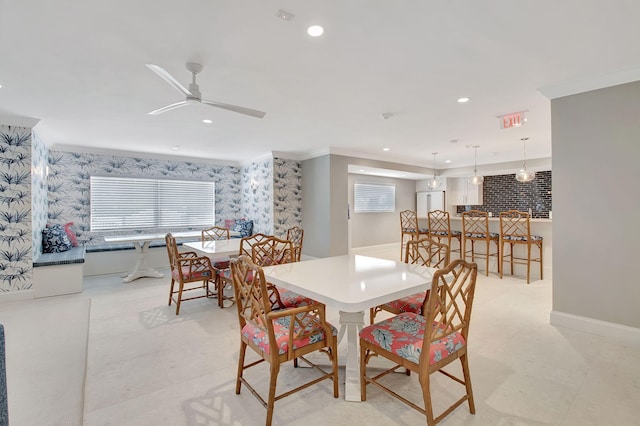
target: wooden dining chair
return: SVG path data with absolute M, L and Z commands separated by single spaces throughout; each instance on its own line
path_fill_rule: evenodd
M 401 252 L 400 259 L 403 260 L 403 250 L 405 247 L 405 237 L 409 236 L 410 240 L 416 240 L 424 236 L 428 236 L 428 229 L 424 228 L 420 228 L 418 222 L 417 214 L 415 210 L 405 210 L 400 212 L 401 234 Z
M 531 235 L 530 228 L 530 216 L 527 212 L 523 212 L 516 210 L 511 210 L 500 213 L 500 278 L 503 278 L 504 262 L 506 259 L 510 263 L 512 276 L 514 273 L 514 264 L 522 264 L 527 266 L 527 284 L 530 284 L 530 276 L 531 262 L 539 262 L 540 268 L 540 279 L 543 280 L 543 237 L 536 235 Z M 526 249 L 526 257 L 514 255 L 514 247 L 519 245 L 524 245 Z M 532 246 L 538 247 L 538 257 L 532 256 Z M 509 254 L 505 253 L 505 245 L 509 245 L 510 249 Z
M 449 247 L 445 244 L 434 241 L 428 237 L 417 240 L 411 240 L 407 242 L 406 246 L 404 262 L 408 264 L 416 264 L 429 267 L 437 268 L 441 268 L 449 264 L 450 259 L 449 252 Z M 376 316 L 380 311 L 385 311 L 395 315 L 405 312 L 412 312 L 422 314 L 424 303 L 429 291 L 425 291 L 418 293 L 383 304 L 370 309 L 370 323 L 373 324 Z
M 302 307 L 274 310 L 268 297 L 270 284 L 266 282 L 262 268 L 252 262 L 248 256 L 244 255 L 230 261 L 239 322 L 240 336 L 240 346 L 235 393 L 240 394 L 242 384 L 267 408 L 266 425 L 271 426 L 273 419 L 275 402 L 298 391 L 325 380 L 331 380 L 333 385 L 333 396 L 337 399 L 339 390 L 338 376 L 336 328 L 325 320 L 325 305 L 317 304 Z M 320 373 L 320 376 L 306 381 L 301 385 L 282 393 L 277 394 L 277 380 L 281 364 L 297 359 L 301 360 Z M 265 361 L 270 364 L 269 390 L 266 399 L 252 386 L 244 375 L 244 371 Z M 327 354 L 332 370 L 328 371 L 310 361 L 306 355 L 316 351 Z M 252 360 L 245 364 L 246 350 L 249 346 L 260 358 L 256 361 Z
M 287 230 L 286 239 L 292 242 L 294 249 L 294 253 L 295 261 L 300 261 L 303 247 L 303 243 L 304 231 L 301 227 L 297 226 L 293 226 Z
M 210 291 L 210 283 L 216 285 L 216 272 L 211 264 L 210 259 L 205 256 L 199 256 L 194 252 L 179 252 L 176 240 L 169 232 L 165 237 L 166 246 L 167 248 L 171 274 L 171 281 L 168 306 L 175 302 L 176 306 L 176 315 L 179 315 L 181 304 L 183 301 L 209 297 L 218 297 L 218 291 Z M 198 290 L 204 288 L 204 293 L 199 295 L 187 298 L 182 297 L 184 292 Z M 174 288 L 177 282 L 178 288 Z M 198 282 L 198 285 L 191 285 Z
M 224 308 L 224 300 L 228 300 L 233 299 L 230 297 L 225 298 L 224 293 L 225 287 L 230 287 L 231 283 L 230 280 L 224 278 L 230 276 L 229 264 L 230 258 L 229 256 L 225 256 L 213 259 L 212 260 L 212 265 L 216 272 L 216 289 L 219 308 Z M 228 228 L 215 226 L 201 230 L 201 242 L 226 240 L 230 239 L 230 233 Z
M 450 249 L 450 253 L 457 252 L 461 255 L 462 245 L 462 235 L 461 231 L 451 230 L 449 213 L 441 210 L 435 210 L 428 212 L 428 222 L 429 236 L 440 242 L 444 240 Z M 457 240 L 458 245 L 457 249 L 452 248 L 451 243 L 453 239 Z
M 489 231 L 489 217 L 487 212 L 475 210 L 462 212 L 462 248 L 463 258 L 466 260 L 468 254 L 471 253 L 471 261 L 475 263 L 475 258 L 478 257 L 486 260 L 485 269 L 485 273 L 487 277 L 489 273 L 489 260 L 492 256 L 496 258 L 497 268 L 499 274 L 501 269 L 500 260 L 500 242 L 499 244 L 500 235 Z M 475 247 L 475 242 L 484 243 L 485 248 L 483 252 L 476 252 Z M 496 250 L 492 253 L 491 248 L 491 242 L 495 243 Z M 470 243 L 470 250 L 467 251 L 467 243 Z
M 295 250 L 292 242 L 288 240 L 283 240 L 274 236 L 270 236 L 252 245 L 252 249 L 251 258 L 253 263 L 260 266 L 269 266 L 295 262 Z M 303 306 L 319 303 L 311 299 L 301 295 L 285 288 L 272 286 L 277 289 L 277 293 L 272 298 L 273 308 L 283 308 Z
M 233 296 L 224 296 L 224 290 L 232 286 L 231 272 L 229 268 L 221 268 L 217 276 L 220 287 L 219 286 L 218 291 L 222 296 L 218 299 L 220 308 L 224 306 L 224 300 L 234 301 Z M 264 240 L 270 236 L 261 233 L 257 233 L 247 237 L 243 237 L 240 241 L 240 246 L 238 256 L 245 255 L 251 258 L 252 254 L 252 246 L 257 243 Z M 230 256 L 230 259 L 237 256 Z
M 363 402 L 367 399 L 366 386 L 373 383 L 379 388 L 425 415 L 427 425 L 433 426 L 467 400 L 471 414 L 476 414 L 467 355 L 469 339 L 469 328 L 477 275 L 477 265 L 458 258 L 434 273 L 428 298 L 425 302 L 424 315 L 411 312 L 403 313 L 381 322 L 365 327 L 360 333 L 360 358 L 361 398 Z M 434 416 L 432 400 L 431 373 L 439 372 L 465 387 L 465 394 L 439 415 Z M 393 390 L 388 383 L 382 383 L 384 377 L 402 367 L 417 373 L 423 400 L 422 407 Z M 394 366 L 382 372 L 376 369 L 374 375 L 367 375 L 366 367 L 369 360 L 376 355 L 390 360 Z M 442 369 L 456 360 L 460 360 L 462 369 L 462 378 Z M 447 393 L 454 391 L 447 388 Z
M 212 227 L 201 230 L 201 241 L 212 241 L 230 239 L 230 232 L 228 228 L 225 228 L 216 226 L 212 226 Z

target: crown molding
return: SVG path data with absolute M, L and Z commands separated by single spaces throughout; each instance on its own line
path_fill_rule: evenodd
M 604 74 L 602 74 L 578 77 L 561 82 L 541 87 L 537 90 L 543 95 L 549 99 L 554 99 L 595 90 L 632 82 L 640 80 L 640 65 L 637 66 Z
M 109 155 L 121 157 L 132 157 L 183 162 L 188 162 L 221 166 L 225 166 L 240 167 L 239 163 L 235 162 L 215 160 L 199 157 L 193 157 L 174 155 L 158 154 L 142 152 L 96 148 L 91 148 L 77 145 L 55 144 L 48 148 L 53 151 L 75 152 L 82 153 L 102 155 Z
M 29 117 L 16 116 L 4 115 L 0 115 L 0 125 L 13 126 L 19 127 L 32 128 L 36 126 L 40 120 L 40 119 Z

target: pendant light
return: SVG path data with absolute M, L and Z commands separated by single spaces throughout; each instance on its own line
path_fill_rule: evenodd
M 482 184 L 484 180 L 483 176 L 477 174 L 477 150 L 480 146 L 476 145 L 472 147 L 475 149 L 474 170 L 474 175 L 470 178 L 469 179 L 469 183 L 476 185 Z
M 531 171 L 527 170 L 526 161 L 526 141 L 530 138 L 520 138 L 523 142 L 523 168 L 518 171 L 515 176 L 516 180 L 520 182 L 532 182 L 535 178 L 535 171 Z
M 436 166 L 436 157 L 438 153 L 434 152 L 433 154 L 434 158 L 434 168 L 433 166 L 434 173 L 433 177 L 429 182 L 429 186 L 431 189 L 435 189 L 439 187 L 440 187 L 441 182 L 437 179 Z

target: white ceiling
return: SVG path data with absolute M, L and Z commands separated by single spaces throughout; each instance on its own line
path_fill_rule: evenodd
M 115 0 L 99 2 L 2 0 L 0 8 L 0 114 L 39 118 L 43 136 L 50 145 L 78 146 L 86 149 L 130 151 L 235 162 L 258 158 L 273 151 L 296 159 L 327 151 L 433 167 L 433 152 L 439 152 L 437 168 L 472 166 L 474 145 L 478 145 L 478 165 L 522 159 L 522 137 L 528 137 L 527 158 L 551 157 L 549 100 L 538 90 L 637 68 L 640 63 L 640 0 L 570 0 L 408 1 L 366 0 L 281 1 L 263 0 Z M 184 98 L 146 67 L 146 63 L 161 65 L 186 86 L 191 78 L 183 64 L 188 61 L 202 62 L 205 70 L 197 77 L 204 98 L 268 112 L 263 120 L 203 105 L 193 105 L 156 116 L 145 113 Z M 497 115 L 527 110 L 528 123 L 519 128 L 500 130 Z M 323 24 L 326 33 L 320 38 L 310 38 L 305 31 L 309 24 Z M 288 22 L 275 17 L 280 8 L 296 16 Z M 455 102 L 461 95 L 472 98 L 466 105 Z M 393 117 L 383 120 L 382 113 L 393 113 Z M 201 123 L 207 117 L 213 124 Z

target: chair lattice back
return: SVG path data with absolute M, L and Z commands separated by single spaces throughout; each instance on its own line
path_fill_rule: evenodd
M 252 263 L 262 266 L 267 266 L 294 262 L 294 247 L 291 241 L 283 240 L 273 236 L 270 236 L 252 245 L 251 254 Z
M 294 261 L 301 261 L 301 255 L 303 246 L 304 230 L 297 226 L 293 227 L 288 229 L 286 239 L 292 242 L 295 251 L 294 256 Z
M 505 212 L 500 212 L 500 233 L 503 238 L 506 236 L 513 240 L 525 240 L 530 238 L 530 218 L 528 213 L 515 210 L 510 210 Z
M 242 238 L 240 244 L 239 255 L 248 255 L 251 259 L 252 253 L 252 246 L 257 243 L 258 243 L 270 237 L 268 235 L 260 233 L 253 234 L 255 235 Z
M 248 256 L 243 255 L 231 261 L 231 273 L 233 284 L 235 297 L 241 329 L 249 322 L 254 324 L 262 328 L 266 328 L 267 321 L 266 316 L 270 312 L 271 303 L 265 303 L 264 296 L 267 292 L 266 286 L 267 286 L 262 268 L 252 262 Z
M 444 233 L 450 233 L 450 217 L 449 213 L 441 210 L 436 210 L 428 212 L 428 226 L 429 232 L 433 234 Z
M 468 338 L 468 331 L 474 295 L 477 273 L 477 264 L 469 263 L 461 259 L 457 259 L 444 268 L 440 269 L 434 273 L 432 285 L 426 305 L 425 315 L 427 324 L 433 324 L 433 327 L 425 327 L 424 342 L 433 343 L 456 331 L 461 333 L 466 342 Z M 427 362 L 422 365 L 429 365 L 430 350 L 422 349 L 420 363 Z
M 489 228 L 488 213 L 486 212 L 475 210 L 470 210 L 472 211 L 463 212 L 462 216 L 462 220 L 463 234 L 465 235 L 478 236 L 483 235 L 488 238 L 489 234 Z
M 213 227 L 202 230 L 201 235 L 201 239 L 203 242 L 206 241 L 225 240 L 230 238 L 230 233 L 228 228 L 225 228 L 214 226 Z
M 417 215 L 416 211 L 412 210 L 406 210 L 400 212 L 400 216 L 401 228 L 403 232 L 418 232 L 418 224 Z
M 175 237 L 173 237 L 171 233 L 167 233 L 165 237 L 166 248 L 167 248 L 169 263 L 172 272 L 174 270 L 176 265 L 177 251 L 177 243 Z
M 416 264 L 437 268 L 441 268 L 449 264 L 450 258 L 450 250 L 448 245 L 436 242 L 429 238 L 425 238 L 418 240 L 411 240 L 407 242 L 405 253 L 405 263 Z

